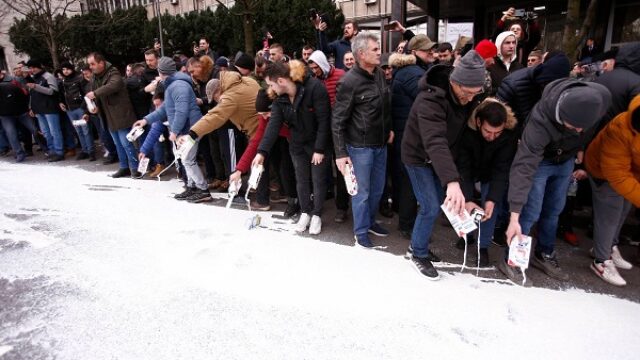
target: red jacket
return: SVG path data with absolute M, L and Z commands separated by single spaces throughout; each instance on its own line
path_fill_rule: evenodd
M 328 93 L 332 109 L 335 102 L 336 94 L 336 88 L 339 80 L 345 75 L 345 71 L 341 69 L 336 68 L 332 66 L 330 71 L 327 77 L 323 81 Z
M 241 157 L 236 166 L 236 170 L 240 170 L 242 174 L 249 172 L 253 160 L 257 153 L 257 149 L 263 137 L 269 120 L 269 116 L 258 114 L 258 127 L 255 134 L 250 140 L 248 145 Z M 280 129 L 279 136 L 289 138 L 290 134 L 289 128 L 284 124 Z

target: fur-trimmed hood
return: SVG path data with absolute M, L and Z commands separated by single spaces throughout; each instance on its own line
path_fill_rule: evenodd
M 409 54 L 393 53 L 389 58 L 389 65 L 394 68 L 401 68 L 410 65 L 415 65 L 417 61 L 415 55 Z
M 499 100 L 493 97 L 489 97 L 482 101 L 473 111 L 468 121 L 468 127 L 474 130 L 478 130 L 476 124 L 475 118 L 478 111 L 482 109 L 490 103 L 499 103 L 506 109 L 507 117 L 505 125 L 505 129 L 511 130 L 515 128 L 517 124 L 517 119 L 514 114 L 510 107 Z

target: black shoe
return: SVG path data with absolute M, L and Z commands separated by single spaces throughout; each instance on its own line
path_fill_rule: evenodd
M 212 199 L 211 195 L 208 189 L 200 190 L 202 189 L 197 189 L 192 193 L 193 194 L 185 199 L 185 200 L 191 203 L 198 203 L 205 202 L 213 200 Z
M 378 224 L 379 223 L 374 222 L 369 229 L 368 232 L 374 235 L 382 237 L 385 237 L 389 235 L 389 231 L 384 228 Z
M 187 187 L 183 192 L 178 194 L 174 195 L 174 198 L 178 200 L 184 200 L 193 194 L 194 194 L 197 189 L 195 188 L 193 188 Z
M 496 228 L 491 242 L 500 247 L 507 247 L 506 236 L 506 235 L 504 230 L 500 228 Z
M 523 282 L 523 276 L 521 270 L 517 268 L 508 265 L 505 259 L 502 258 L 497 260 L 497 268 L 510 280 L 514 283 L 521 286 L 528 287 L 533 286 L 529 278 L 526 278 L 526 281 Z
M 430 250 L 429 249 L 426 259 L 432 262 L 433 263 L 437 263 L 441 262 L 441 259 Z M 410 244 L 404 258 L 411 259 L 409 258 L 413 257 L 413 250 L 411 246 Z
M 131 174 L 131 178 L 135 179 L 139 179 L 143 177 L 145 175 L 140 172 L 136 170 L 130 170 Z
M 53 154 L 49 156 L 48 161 L 49 162 L 56 162 L 64 160 L 64 156 L 62 155 L 57 154 Z
M 30 157 L 34 156 L 34 155 L 33 151 L 25 151 L 25 155 L 26 157 Z
M 120 178 L 124 177 L 131 176 L 131 172 L 129 168 L 121 168 L 110 176 L 113 178 Z
M 104 160 L 103 159 L 103 164 L 106 165 L 107 165 L 119 162 L 119 159 L 116 157 L 110 157 L 112 156 L 108 157 Z
M 488 249 L 484 248 L 481 248 L 480 251 L 479 267 L 488 267 L 489 265 L 489 260 Z
M 347 210 L 339 209 L 337 209 L 336 212 L 334 219 L 335 222 L 338 223 L 344 223 L 347 219 Z
M 97 160 L 96 157 L 96 156 L 95 152 L 91 152 L 88 157 L 89 161 L 91 161 L 92 162 Z
M 287 203 L 288 203 L 287 207 L 282 215 L 286 218 L 291 218 L 293 217 L 300 212 L 300 207 L 297 198 L 288 198 Z
M 456 243 L 456 248 L 461 249 L 459 250 L 464 250 L 465 246 L 465 242 L 464 238 L 460 237 Z M 468 234 L 467 237 L 467 246 L 470 246 L 475 244 L 476 242 L 475 236 L 472 234 Z
M 10 151 L 9 149 L 4 149 L 6 150 L 0 150 L 0 157 L 3 157 L 8 155 Z
M 412 264 L 421 274 L 425 276 L 430 280 L 439 280 L 439 275 L 437 271 L 434 267 L 432 263 L 426 258 L 419 258 L 412 255 L 411 260 Z
M 88 154 L 85 152 L 79 152 L 75 160 L 84 160 L 89 158 L 89 154 Z

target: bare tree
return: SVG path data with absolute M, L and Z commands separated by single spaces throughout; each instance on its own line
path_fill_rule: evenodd
M 0 0 L 0 4 L 12 11 L 14 16 L 19 17 L 23 17 L 30 21 L 32 30 L 35 35 L 43 39 L 46 44 L 55 68 L 59 67 L 59 58 L 58 53 L 60 40 L 69 28 L 69 23 L 68 18 L 72 15 L 79 12 L 80 4 L 80 0 Z
M 245 52 L 252 55 L 254 54 L 254 17 L 256 13 L 256 10 L 261 0 L 239 0 L 235 3 L 238 3 L 241 8 L 238 12 L 234 7 L 234 11 L 231 11 L 232 14 L 238 16 L 242 18 L 243 30 L 244 36 Z M 226 9 L 229 10 L 220 0 L 215 0 Z
M 581 45 L 589 34 L 590 31 L 594 24 L 596 12 L 598 4 L 598 0 L 590 0 L 584 19 L 581 24 L 579 23 L 580 19 L 580 0 L 567 0 L 567 13 L 563 36 L 562 43 L 562 47 L 564 51 L 570 59 L 575 59 Z

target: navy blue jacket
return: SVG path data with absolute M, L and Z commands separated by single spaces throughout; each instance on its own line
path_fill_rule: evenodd
M 394 54 L 389 59 L 390 66 L 396 68 L 391 86 L 391 106 L 392 128 L 396 135 L 404 130 L 412 106 L 420 90 L 418 85 L 419 79 L 427 72 L 421 67 L 416 64 L 416 58 L 414 55 Z
M 335 67 L 340 69 L 347 70 L 344 66 L 343 59 L 346 53 L 351 51 L 351 42 L 343 38 L 334 41 L 329 44 L 325 32 L 317 30 L 317 39 L 318 47 L 328 56 L 332 53 L 335 57 Z

